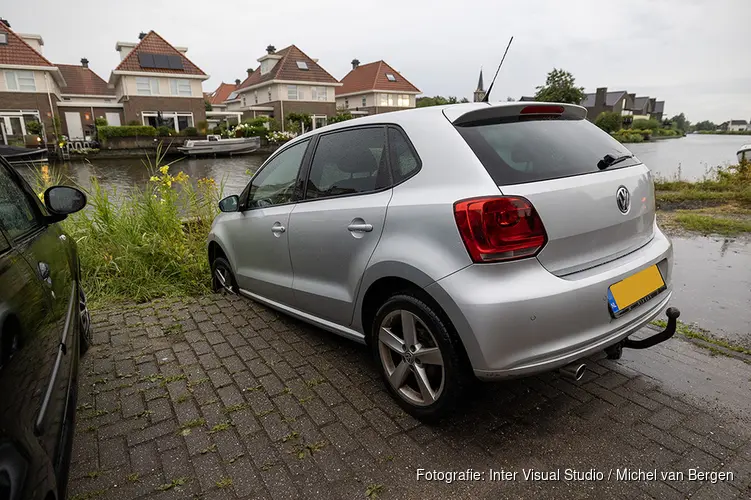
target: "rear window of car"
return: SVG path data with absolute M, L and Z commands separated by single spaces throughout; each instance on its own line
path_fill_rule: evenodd
M 617 158 L 631 154 L 624 146 L 594 125 L 585 120 L 555 119 L 536 119 L 532 120 L 461 125 L 455 127 L 481 162 L 497 185 L 511 185 L 581 175 L 600 171 L 597 164 L 607 155 Z M 634 157 L 612 164 L 607 170 L 632 166 L 641 162 Z

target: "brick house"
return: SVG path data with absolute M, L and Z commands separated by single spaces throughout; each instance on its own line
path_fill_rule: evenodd
M 121 62 L 111 74 L 109 84 L 114 88 L 117 102 L 123 104 L 123 119 L 125 123 L 135 122 L 145 125 L 158 126 L 160 116 L 164 123 L 179 132 L 187 127 L 195 127 L 198 122 L 206 119 L 202 82 L 210 77 L 206 74 L 184 55 L 188 48 L 173 46 L 152 30 L 147 34 L 141 33 L 139 43 L 117 42 L 116 49 L 120 53 Z
M 30 134 L 27 126 L 31 121 L 41 122 L 44 126 L 43 135 L 51 142 L 55 139 L 57 125 L 53 119 L 57 112 L 57 103 L 61 98 L 61 87 L 67 85 L 60 69 L 42 55 L 43 41 L 41 36 L 15 33 L 7 21 L 0 19 L 0 143 L 3 132 L 9 143 L 24 143 L 24 135 Z
M 362 65 L 355 58 L 352 62 L 352 69 L 342 80 L 342 86 L 336 89 L 336 105 L 338 109 L 346 109 L 355 114 L 375 114 L 412 108 L 416 107 L 416 96 L 422 92 L 388 64 L 382 60 Z
M 118 126 L 123 124 L 123 104 L 118 102 L 115 90 L 108 87 L 107 82 L 89 68 L 87 59 L 83 58 L 80 65 L 57 64 L 67 84 L 61 88 L 61 99 L 57 104 L 62 125 L 63 131 L 71 141 L 82 140 L 93 135 L 96 117 L 106 119 L 108 125 Z
M 327 124 L 327 117 L 336 115 L 335 89 L 342 85 L 336 79 L 318 64 L 318 60 L 311 58 L 294 45 L 276 51 L 272 45 L 267 48 L 267 54 L 258 59 L 260 66 L 255 70 L 249 68 L 247 78 L 242 82 L 228 101 L 228 111 L 242 110 L 244 118 L 251 118 L 264 114 L 275 118 L 284 126 L 284 118 L 291 113 L 306 113 L 312 116 L 313 129 Z
M 233 83 L 220 83 L 216 90 L 206 95 L 206 100 L 212 105 L 212 110 L 206 112 L 208 124 L 210 129 L 224 122 L 236 124 L 242 121 L 244 113 L 240 108 L 241 100 L 238 96 L 236 91 L 242 81 L 238 79 Z M 233 108 L 228 111 L 228 107 Z

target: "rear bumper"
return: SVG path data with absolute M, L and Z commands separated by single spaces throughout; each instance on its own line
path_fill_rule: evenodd
M 657 228 L 654 237 L 647 245 L 624 257 L 592 269 L 560 278 L 551 274 L 535 258 L 509 263 L 473 265 L 432 284 L 426 289 L 447 312 L 463 342 L 476 376 L 485 380 L 528 375 L 561 367 L 619 342 L 647 324 L 666 308 L 672 295 L 672 244 Z M 668 288 L 649 301 L 617 318 L 610 316 L 606 294 L 609 286 L 655 263 L 659 268 Z

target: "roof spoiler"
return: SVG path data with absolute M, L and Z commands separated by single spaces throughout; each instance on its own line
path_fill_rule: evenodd
M 526 101 L 511 104 L 489 105 L 482 105 L 462 113 L 462 109 L 467 109 L 459 106 L 453 106 L 444 110 L 445 115 L 453 125 L 458 126 L 501 118 L 510 118 L 524 116 L 559 116 L 567 119 L 580 120 L 586 118 L 587 110 L 583 106 L 561 103 L 539 102 Z

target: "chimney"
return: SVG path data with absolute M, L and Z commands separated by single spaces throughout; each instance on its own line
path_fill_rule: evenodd
M 0 18 L 0 23 L 4 24 L 6 27 L 10 28 L 11 26 L 8 20 L 4 19 L 5 18 Z
M 83 68 L 88 68 L 89 61 L 88 59 L 84 57 L 80 61 Z
M 606 104 L 607 86 L 602 88 L 596 88 L 595 104 L 595 108 L 599 110 L 604 109 Z
M 143 38 L 148 34 L 144 32 L 140 32 L 139 36 L 139 40 L 143 40 Z
M 236 86 L 239 86 L 241 84 L 241 80 L 240 79 L 236 79 L 235 82 Z
M 272 54 L 275 53 L 276 49 L 273 45 L 268 45 L 266 49 L 266 50 L 268 54 Z
M 356 58 L 351 61 L 353 71 L 359 67 L 360 63 L 360 61 Z
M 247 75 L 250 76 L 251 76 L 254 71 L 254 69 L 253 68 L 249 68 L 245 71 L 247 71 Z

